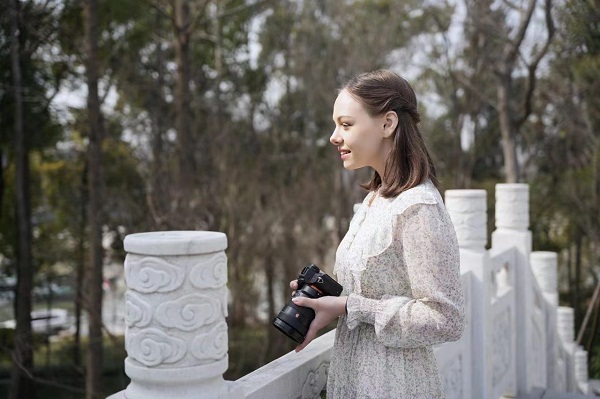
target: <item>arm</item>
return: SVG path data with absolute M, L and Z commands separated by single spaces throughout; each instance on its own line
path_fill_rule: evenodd
M 394 234 L 395 246 L 402 251 L 402 256 L 405 260 L 412 293 L 412 297 L 399 296 L 385 297 L 379 300 L 367 298 L 357 294 L 350 294 L 347 301 L 348 315 L 347 324 L 350 329 L 356 328 L 361 322 L 374 325 L 377 338 L 386 346 L 407 348 L 427 346 L 459 339 L 462 334 L 464 325 L 463 292 L 460 277 L 459 252 L 454 229 L 448 216 L 444 209 L 436 205 L 418 204 L 409 208 L 398 217 Z

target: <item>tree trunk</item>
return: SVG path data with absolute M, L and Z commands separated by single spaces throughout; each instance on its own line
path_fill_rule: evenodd
M 579 230 L 576 232 L 575 247 L 576 245 L 575 262 L 575 271 L 574 294 L 574 300 L 575 306 L 574 305 L 575 316 L 574 314 L 575 324 L 576 328 L 581 325 L 581 308 L 580 310 L 581 302 L 581 276 L 582 254 L 582 234 Z
M 84 160 L 85 164 L 81 178 L 80 189 L 80 204 L 78 250 L 78 261 L 76 273 L 76 287 L 75 310 L 75 332 L 73 352 L 73 363 L 78 369 L 81 365 L 81 320 L 83 304 L 83 289 L 85 265 L 85 242 L 86 220 L 86 205 L 88 201 L 87 188 L 88 181 L 87 177 L 88 171 L 87 162 Z
M 88 111 L 89 144 L 88 153 L 89 237 L 90 259 L 87 265 L 85 279 L 86 305 L 89 325 L 86 379 L 86 399 L 92 399 L 101 398 L 103 349 L 102 334 L 102 273 L 103 259 L 102 236 L 102 221 L 103 217 L 102 206 L 101 154 L 101 149 L 103 134 L 102 118 L 98 93 L 98 21 L 97 0 L 85 0 L 83 10 L 86 54 L 85 58 L 88 93 L 87 103 Z
M 31 212 L 29 182 L 29 163 L 28 142 L 24 126 L 24 111 L 22 79 L 20 59 L 21 55 L 20 42 L 20 0 L 11 0 L 11 32 L 10 36 L 11 52 L 11 66 L 13 78 L 14 110 L 14 128 L 16 160 L 16 174 L 15 179 L 17 226 L 18 231 L 17 238 L 18 242 L 17 253 L 17 283 L 15 297 L 15 312 L 16 324 L 11 381 L 8 398 L 13 399 L 31 399 L 36 397 L 35 388 L 31 375 L 33 367 L 33 345 L 31 323 L 31 318 L 33 278 L 33 270 L 31 250 L 32 237 L 31 226 Z
M 177 67 L 176 86 L 176 96 L 175 100 L 176 112 L 177 141 L 179 156 L 179 180 L 178 195 L 185 201 L 187 200 L 186 195 L 189 191 L 192 183 L 192 177 L 195 171 L 194 153 L 190 133 L 190 122 L 189 111 L 190 91 L 189 87 L 190 73 L 189 57 L 190 27 L 190 23 L 189 0 L 174 0 L 175 26 L 174 25 L 176 41 L 175 44 L 175 50 Z
M 498 106 L 498 114 L 500 125 L 505 171 L 505 175 L 506 183 L 515 183 L 519 181 L 519 171 L 517 157 L 516 146 L 513 129 L 513 124 L 511 119 L 509 103 L 510 93 L 510 77 L 503 74 L 497 88 Z
M 166 175 L 165 168 L 168 163 L 163 163 L 164 149 L 163 135 L 165 130 L 164 111 L 161 109 L 164 103 L 164 87 L 166 86 L 164 76 L 164 67 L 165 61 L 162 47 L 159 43 L 156 52 L 157 89 L 158 97 L 150 107 L 154 109 L 153 124 L 152 147 L 153 160 L 152 161 L 152 174 L 151 181 L 152 187 L 151 191 L 152 201 L 156 208 L 157 214 L 159 218 L 155 220 L 156 228 L 161 229 L 165 229 L 170 218 L 165 216 L 168 212 L 168 201 L 169 195 L 164 196 L 168 191 L 165 186 Z M 160 16 L 157 16 L 157 26 L 161 26 Z

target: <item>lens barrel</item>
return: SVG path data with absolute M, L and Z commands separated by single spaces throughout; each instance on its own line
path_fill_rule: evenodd
M 273 321 L 273 325 L 290 338 L 298 343 L 302 343 L 304 340 L 309 327 L 315 316 L 314 310 L 310 308 L 297 305 L 290 299 L 276 317 Z M 305 285 L 292 296 L 294 297 L 300 297 L 317 298 L 321 296 L 319 291 L 308 285 Z
M 306 335 L 311 324 L 315 317 L 315 313 L 313 309 L 306 307 L 298 306 L 290 299 L 272 322 L 273 325 L 291 339 L 298 343 L 302 343 L 305 339 Z M 329 276 L 321 271 L 316 265 L 311 264 L 302 270 L 297 280 L 298 285 L 298 289 L 291 298 L 299 297 L 318 298 L 324 296 L 339 296 L 343 290 L 342 286 Z

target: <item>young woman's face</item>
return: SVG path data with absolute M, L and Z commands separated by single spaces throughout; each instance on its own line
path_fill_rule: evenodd
M 360 102 L 355 99 L 348 91 L 342 90 L 335 101 L 333 111 L 333 119 L 336 126 L 330 138 L 330 142 L 337 147 L 345 169 L 352 170 L 368 166 L 372 167 L 382 175 L 389 143 L 385 142 L 384 137 L 386 120 L 384 116 L 378 117 L 372 117 Z

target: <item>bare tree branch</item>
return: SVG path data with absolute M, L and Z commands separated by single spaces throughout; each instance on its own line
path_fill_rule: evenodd
M 225 18 L 247 10 L 254 8 L 258 9 L 265 5 L 274 1 L 272 0 L 261 0 L 254 3 L 248 4 L 243 4 L 239 6 L 224 10 L 216 15 L 215 18 Z M 205 19 L 198 18 L 203 14 L 198 13 L 194 19 L 190 24 L 188 28 L 188 33 L 192 31 L 195 26 L 206 24 L 210 21 L 210 18 L 203 18 Z
M 157 11 L 164 17 L 171 21 L 171 23 L 175 24 L 175 20 L 173 16 L 173 15 L 170 14 L 156 2 L 152 2 L 151 1 L 150 6 Z
M 515 10 L 519 10 L 519 7 L 515 4 L 509 0 L 503 0 L 503 3 L 508 7 L 511 9 Z
M 547 37 L 543 47 L 536 55 L 532 63 L 528 65 L 528 72 L 527 89 L 525 99 L 525 103 L 523 115 L 516 119 L 517 126 L 521 126 L 532 112 L 532 101 L 533 95 L 536 85 L 536 73 L 539 63 L 548 51 L 555 32 L 555 27 L 552 15 L 552 0 L 546 0 L 545 15 L 547 30 Z
M 504 49 L 504 56 L 505 65 L 513 65 L 518 54 L 519 49 L 525 37 L 526 32 L 531 20 L 535 7 L 537 0 L 529 0 L 528 6 L 525 12 L 525 16 L 521 18 L 520 23 L 514 38 L 509 38 L 506 43 Z

